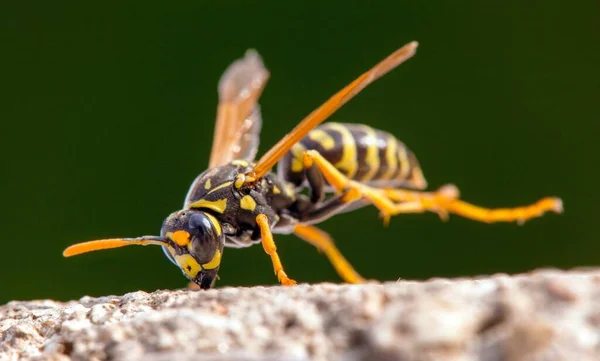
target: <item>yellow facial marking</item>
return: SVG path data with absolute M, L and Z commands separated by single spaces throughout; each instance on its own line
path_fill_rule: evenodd
M 177 244 L 180 246 L 186 246 L 190 241 L 190 235 L 187 231 L 181 230 L 177 230 L 179 231 L 171 232 L 167 232 L 166 236 L 172 240 Z
M 281 192 L 281 191 L 277 185 L 274 185 L 273 188 L 273 194 L 280 194 Z
M 334 123 L 329 123 L 325 125 L 330 129 L 337 131 L 341 135 L 342 139 L 342 144 L 343 148 L 342 153 L 342 158 L 335 166 L 338 170 L 343 171 L 348 178 L 352 179 L 356 173 L 357 169 L 357 155 L 356 144 L 354 138 L 349 130 L 344 126 L 340 124 Z
M 377 172 L 379 168 L 380 164 L 379 153 L 379 149 L 377 145 L 377 136 L 374 130 L 370 127 L 366 126 L 362 126 L 363 131 L 365 131 L 366 135 L 364 139 L 367 145 L 367 149 L 365 158 L 365 162 L 369 168 L 368 172 L 363 175 L 360 181 L 368 181 L 372 179 Z
M 204 187 L 207 191 L 208 190 L 211 188 L 211 179 L 208 179 L 205 184 Z
M 310 139 L 316 142 L 322 146 L 324 150 L 328 150 L 332 149 L 335 145 L 335 141 L 333 137 L 329 135 L 326 131 L 319 129 L 312 129 L 314 130 L 310 131 L 308 135 Z
M 175 260 L 179 266 L 187 276 L 191 278 L 195 278 L 202 268 L 201 268 L 200 264 L 196 261 L 194 257 L 189 254 L 184 254 L 182 255 L 174 255 Z
M 244 184 L 246 180 L 246 178 L 244 174 L 238 174 L 236 177 L 234 184 L 234 187 L 237 189 L 241 188 Z
M 210 194 L 218 190 L 231 186 L 231 184 L 234 182 L 229 181 L 227 182 L 225 182 L 210 190 L 207 194 Z
M 241 166 L 246 167 L 250 164 L 247 161 L 243 160 L 235 160 L 231 162 L 231 164 Z
M 303 154 L 305 150 L 305 149 L 300 143 L 296 143 L 291 149 L 292 155 L 293 153 L 293 158 L 291 164 L 291 170 L 296 173 L 301 172 L 304 170 L 302 158 L 303 160 Z
M 398 179 L 404 180 L 409 175 L 410 171 L 410 165 L 408 159 L 407 151 L 405 146 L 401 145 L 400 145 L 398 149 L 398 154 L 400 169 L 400 175 L 399 173 Z
M 396 171 L 397 167 L 397 146 L 398 148 L 397 140 L 393 137 L 389 137 L 387 146 L 385 154 L 386 158 L 387 166 L 387 170 L 381 177 L 382 180 L 388 180 L 393 176 Z
M 222 258 L 221 252 L 217 249 L 212 259 L 208 263 L 202 264 L 202 268 L 206 270 L 210 270 L 219 267 L 221 260 L 221 256 Z
M 223 214 L 227 206 L 227 199 L 222 199 L 214 201 L 204 200 L 206 199 L 201 199 L 195 202 L 194 202 L 189 205 L 190 208 L 203 208 L 210 209 L 214 211 Z
M 220 222 L 212 215 L 208 213 L 204 212 L 204 214 L 209 220 L 212 224 L 216 231 L 218 236 L 220 236 L 222 233 L 222 228 Z
M 245 195 L 240 201 L 240 207 L 243 209 L 251 211 L 254 211 L 256 207 L 256 203 L 254 199 L 249 195 Z

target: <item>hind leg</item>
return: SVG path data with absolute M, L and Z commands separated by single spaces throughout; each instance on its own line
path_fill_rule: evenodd
M 558 198 L 544 198 L 533 204 L 525 206 L 512 208 L 489 209 L 473 205 L 458 199 L 458 190 L 453 186 L 446 186 L 435 192 L 428 192 L 410 191 L 398 189 L 375 188 L 347 178 L 315 150 L 309 150 L 304 153 L 303 161 L 305 169 L 316 165 L 329 183 L 339 192 L 348 189 L 355 189 L 366 199 L 379 209 L 386 223 L 388 222 L 390 217 L 402 213 L 421 213 L 427 211 L 437 212 L 444 220 L 450 212 L 467 218 L 486 223 L 501 222 L 515 222 L 522 223 L 532 218 L 541 216 L 548 211 L 562 213 L 562 201 Z
M 508 208 L 499 208 L 491 209 L 478 206 L 465 202 L 459 199 L 458 189 L 453 185 L 447 185 L 440 188 L 437 192 L 433 193 L 418 192 L 387 188 L 383 190 L 386 197 L 396 202 L 403 202 L 407 203 L 420 204 L 422 211 L 436 209 L 446 213 L 453 213 L 477 221 L 486 223 L 505 222 L 516 222 L 521 225 L 526 221 L 533 218 L 542 216 L 545 212 L 550 211 L 557 213 L 562 213 L 563 208 L 561 199 L 550 197 L 543 198 L 532 204 L 520 207 Z

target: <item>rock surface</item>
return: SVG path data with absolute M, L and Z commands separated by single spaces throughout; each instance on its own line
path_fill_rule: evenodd
M 352 285 L 321 284 L 284 287 L 225 288 L 207 291 L 184 290 L 129 293 L 123 296 L 89 297 L 65 303 L 46 300 L 10 303 L 0 307 L 0 360 L 34 359 L 47 360 L 316 360 L 492 361 L 600 360 L 600 270 L 562 271 L 545 270 L 516 276 L 499 275 L 469 279 L 435 279 L 421 282 L 403 281 L 395 283 Z

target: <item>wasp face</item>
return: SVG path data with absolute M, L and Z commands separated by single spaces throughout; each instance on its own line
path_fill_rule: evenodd
M 168 240 L 169 246 L 162 246 L 165 253 L 172 262 L 179 266 L 185 276 L 203 289 L 211 288 L 214 284 L 219 268 L 224 245 L 224 238 L 220 224 L 216 218 L 210 214 L 202 211 L 190 210 L 183 210 L 170 214 L 166 219 L 161 230 L 161 236 Z

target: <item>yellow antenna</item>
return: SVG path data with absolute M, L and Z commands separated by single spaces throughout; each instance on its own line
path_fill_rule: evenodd
M 70 246 L 63 251 L 63 257 L 69 257 L 94 251 L 116 248 L 133 245 L 139 245 L 143 246 L 150 245 L 169 246 L 167 240 L 161 237 L 151 236 L 142 236 L 144 237 L 132 238 L 120 238 L 97 240 L 79 243 Z

